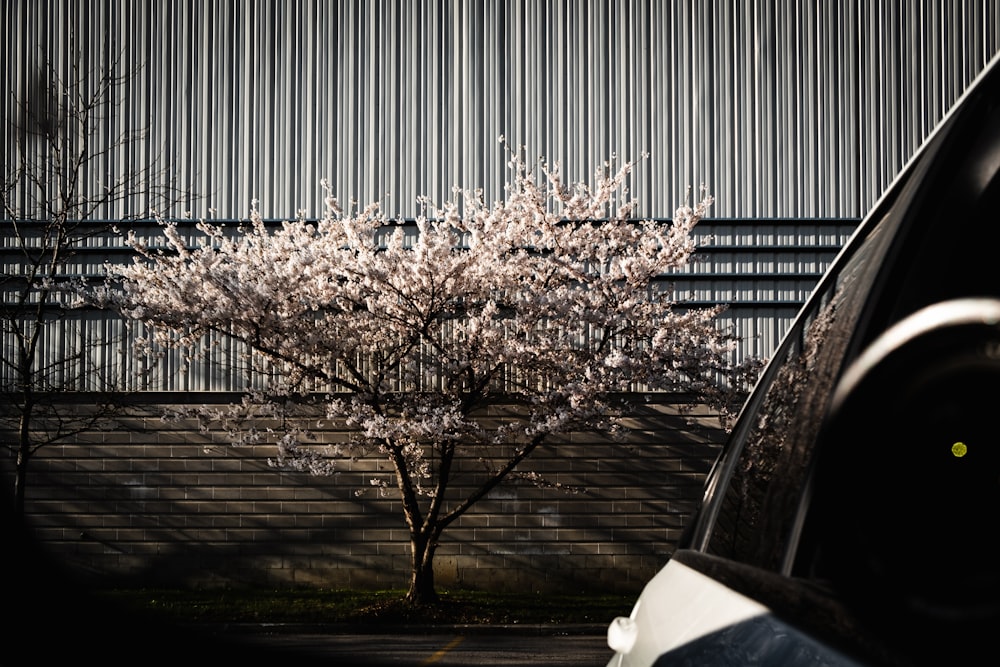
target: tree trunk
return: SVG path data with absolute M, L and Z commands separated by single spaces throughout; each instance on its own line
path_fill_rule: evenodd
M 16 456 L 14 490 L 14 515 L 19 519 L 23 517 L 24 513 L 25 496 L 27 479 L 27 470 L 31 452 L 30 430 L 32 405 L 30 400 L 25 400 L 21 413 L 18 432 L 18 442 Z
M 415 534 L 411 533 L 411 572 L 409 588 L 405 599 L 414 606 L 434 604 L 439 600 L 435 589 L 433 559 L 437 544 L 436 538 L 420 533 Z
M 26 478 L 27 476 L 27 460 L 19 450 L 17 457 L 14 487 L 14 505 L 13 510 L 16 517 L 20 519 L 24 514 Z

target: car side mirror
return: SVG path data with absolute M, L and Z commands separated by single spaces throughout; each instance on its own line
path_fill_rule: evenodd
M 846 371 L 838 385 L 821 431 L 812 482 L 810 507 L 799 552 L 809 576 L 827 581 L 859 615 L 877 626 L 880 634 L 899 632 L 898 640 L 916 651 L 933 650 L 942 633 L 951 633 L 951 647 L 988 638 L 1000 617 L 1000 560 L 995 535 L 1000 519 L 1000 299 L 957 299 L 933 305 L 903 320 L 871 344 Z

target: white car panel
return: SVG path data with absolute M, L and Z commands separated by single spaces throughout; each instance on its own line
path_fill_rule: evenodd
M 644 667 L 672 665 L 698 665 L 702 667 L 717 665 L 753 665 L 781 667 L 858 667 L 858 663 L 823 645 L 771 614 L 769 609 L 681 563 L 670 560 L 665 567 L 647 584 L 629 616 L 615 619 L 608 629 L 608 645 L 615 653 L 606 667 Z

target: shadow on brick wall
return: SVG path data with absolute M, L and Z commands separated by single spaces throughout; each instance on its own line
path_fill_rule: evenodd
M 151 413 L 124 430 L 83 434 L 73 443 L 40 449 L 29 485 L 27 522 L 31 537 L 54 563 L 86 585 L 219 587 L 226 586 L 393 588 L 405 586 L 409 571 L 408 534 L 394 492 L 371 487 L 369 480 L 390 475 L 379 458 L 361 458 L 330 478 L 278 471 L 266 465 L 271 446 L 231 447 L 216 433 L 203 434 L 189 423 L 165 424 Z M 635 592 L 665 563 L 700 499 L 702 483 L 724 436 L 711 412 L 700 410 L 685 416 L 677 405 L 642 403 L 627 421 L 628 436 L 620 443 L 592 433 L 573 433 L 544 447 L 525 463 L 559 488 L 541 488 L 519 480 L 498 487 L 445 532 L 436 559 L 439 586 L 527 591 L 570 591 Z M 458 495 L 475 484 L 479 463 L 471 459 L 461 464 L 452 490 Z

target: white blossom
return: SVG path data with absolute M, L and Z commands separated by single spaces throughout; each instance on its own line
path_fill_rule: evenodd
M 717 326 L 718 309 L 680 309 L 663 283 L 665 274 L 687 265 L 696 248 L 691 231 L 713 203 L 703 188 L 697 202 L 684 201 L 669 224 L 637 220 L 627 188 L 634 163 L 611 161 L 588 183 L 564 183 L 556 165 L 539 164 L 540 179 L 510 150 L 512 177 L 502 200 L 486 203 L 480 191 L 456 189 L 453 200 L 439 207 L 426 200 L 415 230 L 408 231 L 384 217 L 377 203 L 343 210 L 324 181 L 326 216 L 315 224 L 299 219 L 265 226 L 254 201 L 247 225 L 236 234 L 205 222 L 197 225 L 206 242 L 188 248 L 174 224 L 162 226 L 169 252 L 156 252 L 130 237 L 139 259 L 131 265 L 110 268 L 122 289 L 101 295 L 102 301 L 149 325 L 148 346 L 193 346 L 206 334 L 223 332 L 253 348 L 255 361 L 283 371 L 279 381 L 232 413 L 217 412 L 209 417 L 231 425 L 234 441 L 269 444 L 275 448 L 274 465 L 315 474 L 330 474 L 336 457 L 380 451 L 390 464 L 394 482 L 372 480 L 382 490 L 394 485 L 434 503 L 446 497 L 450 457 L 462 448 L 491 461 L 499 479 L 517 470 L 522 479 L 542 483 L 523 469 L 523 458 L 554 435 L 583 427 L 616 431 L 612 393 L 677 389 L 712 392 L 720 373 L 729 372 L 733 340 Z M 292 424 L 286 408 L 294 398 L 327 392 L 325 420 L 342 423 L 351 436 L 340 452 L 309 443 L 309 432 Z M 477 410 L 497 399 L 528 406 L 522 415 L 488 432 L 477 418 Z M 271 433 L 253 427 L 252 420 L 266 415 L 287 425 Z M 419 524 L 420 509 L 406 504 L 407 519 Z M 468 507 L 459 498 L 439 516 Z

